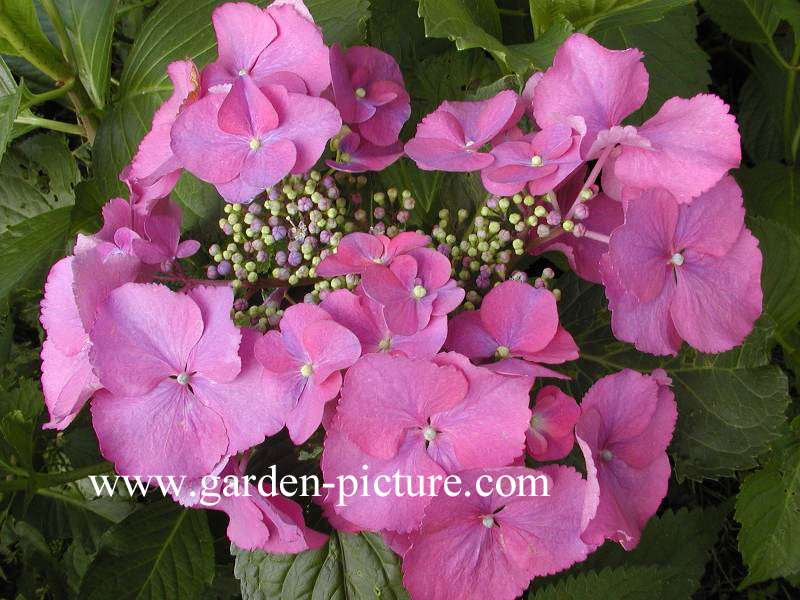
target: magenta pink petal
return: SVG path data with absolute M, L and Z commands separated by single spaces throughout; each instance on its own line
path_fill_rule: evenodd
M 305 442 L 317 429 L 321 424 L 326 403 L 335 398 L 340 391 L 342 380 L 341 373 L 337 371 L 331 374 L 324 380 L 316 376 L 309 379 L 296 405 L 286 417 L 286 425 L 293 443 L 299 445 Z
M 187 294 L 200 309 L 204 326 L 202 335 L 191 351 L 188 360 L 188 369 L 192 372 L 198 371 L 204 376 L 218 383 L 230 382 L 236 378 L 241 368 L 241 360 L 238 353 L 241 339 L 241 331 L 234 325 L 230 315 L 233 304 L 233 293 L 230 287 L 208 286 L 199 286 L 189 290 Z
M 138 396 L 146 394 L 166 378 L 184 371 L 192 349 L 203 334 L 202 313 L 195 302 L 187 296 L 174 293 L 163 285 L 129 283 L 112 291 L 98 309 L 91 337 L 93 343 L 92 360 L 101 383 L 117 396 Z M 167 391 L 161 390 L 162 401 Z M 154 395 L 153 402 L 160 402 Z
M 586 121 L 587 131 L 581 146 L 585 157 L 600 131 L 620 124 L 623 119 L 641 107 L 647 97 L 649 80 L 648 74 L 642 62 L 643 54 L 638 49 L 608 50 L 584 34 L 577 33 L 570 36 L 556 53 L 553 63 L 536 86 L 533 101 L 533 110 L 537 124 L 543 127 L 565 122 L 566 118 L 574 115 L 582 117 Z
M 213 11 L 212 20 L 216 34 L 219 57 L 218 64 L 224 67 L 230 79 L 223 81 L 210 81 L 208 86 L 230 81 L 242 71 L 246 73 L 252 68 L 261 53 L 279 33 L 274 21 L 265 11 L 250 3 L 240 2 L 223 4 Z
M 69 256 L 60 260 L 51 267 L 45 286 L 44 298 L 41 303 L 41 313 L 40 320 L 47 333 L 47 339 L 63 353 L 72 354 L 79 352 L 85 343 L 87 334 L 80 317 L 73 290 L 73 266 L 74 257 Z
M 202 477 L 210 472 L 225 454 L 228 444 L 224 422 L 217 413 L 192 396 L 188 388 L 166 378 L 146 393 L 133 397 L 117 396 L 105 390 L 96 393 L 92 405 L 92 421 L 103 456 L 114 463 L 116 472 L 125 475 L 185 475 L 190 479 Z
M 741 232 L 745 214 L 741 190 L 732 176 L 726 175 L 711 189 L 694 199 L 689 208 L 680 211 L 676 227 L 674 244 L 676 249 L 690 248 L 694 251 L 715 256 L 721 256 L 727 253 L 738 239 Z M 714 223 L 714 234 L 710 235 L 708 229 L 708 223 Z
M 626 146 L 614 165 L 614 173 L 626 185 L 642 189 L 664 187 L 681 202 L 689 202 L 692 198 L 709 189 L 729 170 L 738 166 L 741 159 L 740 138 L 735 118 L 729 112 L 729 108 L 719 97 L 708 94 L 700 94 L 691 99 L 671 98 L 662 107 L 659 112 L 640 127 L 639 134 L 650 141 L 652 148 Z M 683 173 L 679 178 L 674 173 Z
M 448 335 L 445 345 L 448 349 L 459 353 L 473 359 L 490 358 L 494 356 L 495 352 L 500 344 L 495 339 L 485 328 L 482 321 L 480 311 L 463 311 L 450 320 Z
M 493 288 L 485 297 L 480 309 L 481 319 L 484 327 L 500 345 L 508 348 L 512 353 L 525 356 L 543 349 L 555 336 L 558 325 L 558 317 L 554 295 L 546 289 L 537 289 L 532 286 L 515 281 L 509 280 Z
M 351 331 L 332 320 L 321 320 L 309 324 L 304 328 L 302 341 L 303 346 L 312 364 L 315 377 L 324 380 L 332 373 L 351 366 L 361 355 L 361 346 L 356 336 Z
M 268 99 L 253 82 L 250 77 L 244 76 L 237 78 L 229 92 L 220 106 L 217 116 L 217 122 L 219 127 L 223 132 L 250 138 L 254 137 L 258 138 L 267 132 L 277 127 L 279 120 L 277 112 Z
M 44 396 L 50 419 L 42 428 L 62 430 L 66 428 L 74 419 L 89 399 L 101 386 L 93 371 L 89 358 L 89 341 L 84 337 L 86 346 L 76 354 L 66 354 L 49 339 L 44 340 L 41 353 L 42 363 L 42 371 L 41 382 Z

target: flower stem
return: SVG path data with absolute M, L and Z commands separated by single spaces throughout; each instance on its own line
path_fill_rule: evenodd
M 23 490 L 27 489 L 33 491 L 43 488 L 53 487 L 80 480 L 89 476 L 113 471 L 113 464 L 108 461 L 101 461 L 101 462 L 77 469 L 59 473 L 30 473 L 26 476 L 15 479 L 0 482 L 0 492 L 4 492 L 18 490 Z
M 17 53 L 49 77 L 58 82 L 65 82 L 74 75 L 69 64 L 60 59 L 57 55 L 46 51 L 29 43 L 24 34 L 8 15 L 8 14 L 0 10 L 0 37 L 4 38 L 7 43 L 12 46 Z
M 794 163 L 796 156 L 796 148 L 793 143 L 793 134 L 794 100 L 797 75 L 797 69 L 793 68 L 788 71 L 784 102 L 784 127 L 785 157 L 788 163 Z M 796 42 L 791 61 L 795 68 L 800 62 L 800 43 Z
M 583 185 L 579 194 L 575 199 L 565 217 L 565 219 L 571 219 L 577 206 L 580 201 L 580 194 L 584 189 L 588 189 L 594 184 L 611 152 L 617 146 L 613 145 L 608 145 L 602 152 L 595 163 L 589 175 Z
M 88 135 L 83 128 L 76 124 L 66 123 L 38 117 L 33 117 L 19 116 L 13 121 L 16 123 L 31 125 L 56 131 L 84 136 Z

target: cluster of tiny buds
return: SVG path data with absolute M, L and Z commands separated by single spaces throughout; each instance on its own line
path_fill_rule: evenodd
M 247 299 L 243 298 L 239 298 L 234 301 L 234 311 L 233 318 L 236 325 L 240 327 L 252 327 L 257 329 L 262 332 L 272 329 L 277 328 L 283 315 L 284 311 L 280 307 L 280 299 L 268 297 L 261 305 L 250 305 Z

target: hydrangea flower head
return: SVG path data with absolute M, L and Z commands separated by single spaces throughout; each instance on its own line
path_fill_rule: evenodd
M 390 476 L 396 471 L 417 481 L 417 477 L 441 476 L 470 468 L 506 465 L 522 453 L 525 433 L 529 423 L 528 392 L 531 383 L 525 378 L 502 376 L 472 365 L 463 355 L 440 354 L 433 362 L 398 355 L 368 354 L 348 370 L 335 418 L 327 433 L 322 465 L 326 481 L 333 482 L 341 475 L 377 477 L 383 474 Z M 335 510 L 347 520 L 367 529 L 408 532 L 417 526 L 431 498 L 429 494 L 399 496 L 391 491 L 387 496 L 351 497 L 345 506 L 334 506 Z M 495 416 L 490 419 L 484 418 L 488 412 Z
M 325 257 L 316 268 L 317 274 L 324 277 L 332 277 L 350 274 L 362 273 L 369 267 L 377 264 L 388 266 L 395 257 L 406 253 L 417 248 L 422 248 L 428 245 L 430 238 L 416 232 L 403 232 L 390 239 L 386 236 L 369 234 L 361 232 L 355 232 L 344 236 L 338 244 L 336 253 Z
M 114 462 L 117 473 L 135 475 L 184 475 L 190 480 L 200 478 L 223 466 L 223 458 L 247 449 L 279 430 L 284 424 L 268 410 L 260 395 L 251 393 L 260 386 L 261 366 L 252 354 L 258 334 L 248 330 L 239 331 L 230 319 L 233 297 L 231 289 L 222 287 L 196 287 L 185 293 L 176 293 L 161 285 L 129 283 L 112 291 L 99 307 L 91 334 L 92 346 L 91 359 L 104 390 L 96 394 L 92 404 L 92 418 L 103 455 Z M 256 411 L 258 419 L 250 417 Z
M 337 290 L 328 295 L 321 304 L 322 308 L 331 315 L 334 320 L 348 329 L 358 337 L 363 353 L 383 352 L 400 353 L 412 358 L 432 358 L 440 351 L 447 335 L 447 316 L 434 316 L 424 328 L 410 336 L 396 335 L 387 324 L 382 306 L 367 296 L 354 294 L 347 290 Z
M 314 23 L 305 5 L 299 0 L 295 2 L 274 2 L 265 10 L 247 2 L 226 3 L 215 9 L 212 18 L 217 38 L 219 58 L 204 69 L 202 75 L 203 90 L 224 91 L 240 77 L 248 76 L 260 87 L 273 84 L 281 85 L 292 92 L 317 96 L 330 84 L 330 69 L 328 63 L 328 49 L 324 44 L 320 30 Z
M 516 141 L 506 141 L 494 147 L 490 153 L 496 158 L 491 165 L 480 172 L 485 189 L 494 194 L 510 196 L 519 192 L 527 185 L 530 194 L 539 195 L 553 189 L 583 162 L 580 153 L 581 134 L 565 124 L 557 124 L 540 131 L 527 135 Z
M 530 426 L 526 434 L 528 452 L 536 461 L 549 461 L 562 459 L 568 455 L 574 446 L 574 427 L 580 414 L 580 410 L 575 400 L 553 385 L 547 385 L 538 391 L 534 404 Z
M 559 374 L 534 363 L 559 363 L 578 358 L 578 349 L 570 334 L 559 324 L 555 298 L 550 291 L 512 280 L 508 280 L 493 288 L 485 297 L 479 310 L 462 312 L 451 320 L 446 347 L 477 361 L 500 360 L 489 367 L 510 373 L 521 370 L 532 375 L 558 376 Z M 533 364 L 527 366 L 515 359 L 521 359 Z
M 417 248 L 395 257 L 388 266 L 372 265 L 364 270 L 362 284 L 365 293 L 374 300 L 383 305 L 387 323 L 391 330 L 401 335 L 412 335 L 426 327 L 432 317 L 446 315 L 460 305 L 464 298 L 466 292 L 450 277 L 452 268 L 449 260 L 438 251 L 428 248 Z
M 416 135 L 405 145 L 405 152 L 421 169 L 463 172 L 484 169 L 494 162 L 494 156 L 483 149 L 484 145 L 517 122 L 524 109 L 514 91 L 506 90 L 487 100 L 470 102 L 444 102 L 432 113 L 426 116 L 417 128 Z
M 598 380 L 587 392 L 581 403 L 581 415 L 576 426 L 576 436 L 586 461 L 590 484 L 599 486 L 599 503 L 594 517 L 583 534 L 584 541 L 596 548 L 606 539 L 616 540 L 628 551 L 638 545 L 642 529 L 655 512 L 666 493 L 670 470 L 666 449 L 671 439 L 677 417 L 677 407 L 670 387 L 671 381 L 663 370 L 657 369 L 650 377 L 627 369 Z
M 357 337 L 337 322 L 322 308 L 307 304 L 298 304 L 287 309 L 280 323 L 280 332 L 273 330 L 260 338 L 256 346 L 256 356 L 263 366 L 263 390 L 270 411 L 285 423 L 293 442 L 299 444 L 307 440 L 320 425 L 326 403 L 336 397 L 342 384 L 341 370 L 353 364 L 361 354 L 361 347 Z
M 469 470 L 461 473 L 462 490 L 476 490 L 480 477 L 491 477 L 491 483 L 481 482 L 485 489 L 506 476 L 515 481 L 522 481 L 528 495 L 535 484 L 537 496 L 512 494 L 505 497 L 495 490 L 486 498 L 478 494 L 437 495 L 426 510 L 421 527 L 410 535 L 411 545 L 403 559 L 404 583 L 414 600 L 486 598 L 512 600 L 522 594 L 533 577 L 552 574 L 586 558 L 589 548 L 580 540 L 587 482 L 572 467 L 552 466 L 536 470 L 520 467 Z M 531 483 L 532 478 L 542 476 L 546 479 L 548 496 L 542 495 L 541 481 Z
M 180 114 L 171 131 L 172 148 L 184 167 L 199 178 L 214 184 L 228 202 L 250 202 L 254 193 L 274 184 L 290 172 L 298 173 L 310 169 L 319 158 L 328 140 L 340 130 L 341 122 L 338 112 L 332 104 L 325 99 L 289 92 L 281 85 L 269 85 L 259 90 L 253 78 L 242 76 L 237 79 L 228 94 L 210 94 L 187 107 Z
M 332 87 L 336 105 L 341 114 L 343 122 L 349 125 L 357 125 L 360 136 L 376 146 L 388 146 L 396 143 L 401 129 L 411 114 L 410 101 L 399 66 L 392 56 L 375 48 L 364 46 L 353 46 L 343 52 L 336 44 L 330 48 Z
M 603 279 L 612 315 L 612 327 L 617 338 L 634 343 L 639 350 L 656 354 L 677 354 L 682 339 L 703 352 L 722 352 L 740 344 L 750 332 L 762 309 L 760 277 L 762 260 L 757 241 L 745 226 L 741 191 L 731 176 L 726 176 L 714 188 L 698 197 L 690 204 L 680 204 L 667 191 L 660 189 L 649 190 L 629 203 L 624 223 L 611 234 L 608 252 L 602 260 Z

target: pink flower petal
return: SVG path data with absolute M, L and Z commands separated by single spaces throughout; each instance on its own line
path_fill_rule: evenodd
M 740 137 L 735 119 L 729 112 L 729 108 L 719 97 L 709 94 L 700 94 L 691 99 L 671 98 L 662 107 L 659 112 L 639 128 L 639 134 L 650 141 L 652 148 L 626 146 L 614 165 L 614 173 L 625 185 L 643 189 L 663 186 L 681 202 L 689 202 L 692 198 L 709 189 L 730 169 L 737 167 L 741 160 Z M 676 178 L 675 173 L 683 174 Z

